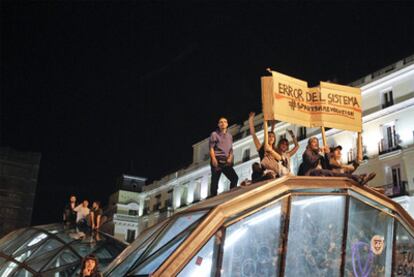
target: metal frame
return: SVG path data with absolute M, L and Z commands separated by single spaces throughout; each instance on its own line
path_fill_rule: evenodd
M 332 188 L 346 191 L 346 193 L 332 193 L 336 195 L 341 194 L 348 194 L 347 198 L 352 197 L 348 192 L 353 191 L 376 202 L 395 213 L 391 215 L 405 225 L 409 227 L 408 230 L 414 230 L 414 221 L 408 214 L 399 204 L 392 201 L 387 197 L 369 188 L 360 186 L 351 180 L 345 178 L 335 177 L 295 177 L 285 177 L 267 182 L 255 184 L 235 190 L 205 201 L 188 209 L 187 212 L 195 210 L 200 206 L 206 207 L 216 205 L 212 210 L 184 241 L 164 262 L 151 276 L 174 276 L 179 273 L 182 269 L 217 230 L 223 226 L 228 218 L 241 213 L 256 206 L 265 204 L 273 200 L 283 194 L 295 195 L 302 190 Z M 248 215 L 244 214 L 236 218 L 240 220 Z M 320 195 L 325 193 L 309 193 L 315 195 Z M 378 207 L 372 207 L 378 210 Z M 345 236 L 342 240 L 346 240 Z

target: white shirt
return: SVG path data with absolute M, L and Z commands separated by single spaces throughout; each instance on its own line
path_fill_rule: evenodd
M 87 207 L 83 207 L 83 205 L 81 204 L 74 208 L 74 211 L 78 212 L 77 213 L 76 223 L 77 222 L 78 222 L 83 219 L 84 219 L 89 215 L 90 211 L 91 210 Z

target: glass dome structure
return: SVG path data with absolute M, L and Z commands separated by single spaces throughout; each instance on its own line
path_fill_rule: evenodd
M 12 276 L 16 277 L 49 276 L 57 277 L 68 276 L 75 276 L 80 267 L 81 262 L 84 257 L 89 254 L 94 254 L 98 257 L 101 269 L 108 265 L 127 245 L 103 233 L 99 233 L 93 236 L 87 234 L 83 236 L 75 230 L 66 228 L 63 224 L 51 224 L 42 226 L 30 227 L 21 229 L 11 232 L 0 240 L 0 276 L 5 277 Z
M 396 203 L 371 188 L 359 186 L 352 181 L 344 178 L 310 177 L 285 177 L 280 179 L 239 188 L 199 203 L 146 230 L 111 263 L 104 271 L 105 276 L 178 276 L 182 277 L 233 276 L 249 277 L 267 276 L 414 276 L 414 220 Z

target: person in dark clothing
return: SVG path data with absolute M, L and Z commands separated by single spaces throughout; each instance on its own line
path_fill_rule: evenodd
M 307 147 L 303 155 L 303 161 L 299 168 L 298 176 L 316 176 L 339 177 L 346 177 L 351 179 L 355 181 L 360 185 L 364 185 L 370 180 L 375 177 L 375 174 L 363 175 L 357 175 L 349 173 L 344 173 L 336 172 L 334 169 L 333 171 L 330 163 L 330 159 L 332 155 L 329 155 L 330 151 L 328 145 L 321 149 L 319 147 L 319 140 L 315 137 L 311 137 L 308 141 Z
M 329 147 L 324 147 L 323 149 L 319 148 L 319 143 L 318 138 L 312 137 L 308 140 L 308 144 L 306 149 L 302 156 L 303 160 L 298 172 L 298 176 L 333 176 L 333 172 L 329 169 L 329 157 L 328 155 L 330 151 Z
M 92 230 L 98 230 L 101 225 L 102 222 L 101 221 L 103 213 L 102 209 L 100 207 L 100 201 L 95 200 L 93 203 L 92 208 L 90 214 L 91 226 Z
M 94 255 L 90 254 L 83 259 L 80 272 L 79 277 L 102 277 L 102 275 L 98 270 L 99 263 L 97 257 Z
M 76 198 L 76 196 L 75 195 L 71 195 L 69 200 L 70 200 L 68 204 L 65 206 L 63 216 L 63 220 L 65 224 L 71 227 L 74 227 L 76 224 L 77 212 L 74 210 L 77 205 Z
M 231 134 L 227 130 L 228 126 L 228 122 L 226 118 L 221 117 L 218 122 L 218 129 L 212 132 L 209 139 L 209 150 L 211 161 L 211 176 L 210 197 L 216 196 L 217 194 L 219 180 L 222 173 L 230 180 L 230 189 L 236 188 L 238 181 L 238 176 L 233 168 L 233 139 Z

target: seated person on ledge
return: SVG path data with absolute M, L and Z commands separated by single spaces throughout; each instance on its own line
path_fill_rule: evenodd
M 340 177 L 346 177 L 352 179 L 361 185 L 364 185 L 375 177 L 375 173 L 371 173 L 368 175 L 356 175 L 349 172 L 350 168 L 341 167 L 338 159 L 340 159 L 340 154 L 338 157 L 338 151 L 336 156 L 329 155 L 330 151 L 329 147 L 326 146 L 322 149 L 319 148 L 319 140 L 315 137 L 311 137 L 308 141 L 307 147 L 303 155 L 303 161 L 299 168 L 298 176 L 317 176 Z M 332 163 L 336 165 L 334 170 L 331 164 L 331 159 L 333 156 Z M 339 150 L 339 147 L 334 149 Z

